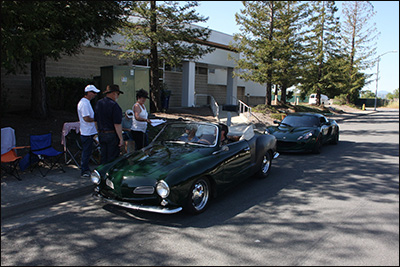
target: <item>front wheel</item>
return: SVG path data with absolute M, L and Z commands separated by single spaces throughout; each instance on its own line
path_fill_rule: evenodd
M 339 132 L 337 132 L 332 142 L 332 144 L 337 145 L 339 141 Z
M 267 151 L 263 157 L 261 164 L 257 173 L 257 177 L 262 179 L 265 178 L 269 175 L 271 168 L 272 163 L 272 159 L 271 154 Z
M 313 148 L 312 153 L 316 154 L 320 154 L 321 153 L 322 141 L 322 137 L 323 136 L 319 135 Z
M 185 207 L 185 211 L 186 211 L 192 214 L 199 214 L 203 212 L 207 207 L 208 206 L 211 195 L 210 186 L 208 179 L 204 177 L 203 177 L 196 180 L 191 187 L 187 200 Z

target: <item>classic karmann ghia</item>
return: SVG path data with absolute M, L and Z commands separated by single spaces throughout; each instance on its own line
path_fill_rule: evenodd
M 111 163 L 101 165 L 91 173 L 91 178 L 96 186 L 94 195 L 108 203 L 130 209 L 168 214 L 175 213 L 183 210 L 193 214 L 201 213 L 206 209 L 211 199 L 235 184 L 246 178 L 255 175 L 261 178 L 267 177 L 270 172 L 272 160 L 280 155 L 276 152 L 276 138 L 272 135 L 255 133 L 252 125 L 240 125 L 228 128 L 225 124 L 202 122 L 193 122 L 179 121 L 167 123 L 148 146 L 138 151 L 121 156 Z

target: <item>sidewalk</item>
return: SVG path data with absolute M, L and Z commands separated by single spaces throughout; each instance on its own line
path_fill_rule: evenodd
M 20 176 L 23 181 L 19 181 L 13 177 L 8 175 L 5 177 L 1 178 L 1 218 L 3 219 L 11 217 L 27 211 L 67 201 L 73 198 L 89 194 L 93 191 L 94 186 L 89 178 L 85 179 L 80 177 L 80 170 L 74 165 L 64 165 L 65 174 L 58 170 L 53 170 L 48 173 L 46 177 L 42 177 L 38 169 L 35 169 L 33 172 L 27 171 L 22 172 Z M 334 114 L 326 117 L 335 119 L 339 123 L 344 120 L 377 112 L 370 108 L 364 111 L 350 113 Z M 244 123 L 244 121 L 233 113 L 231 119 L 234 124 L 239 123 Z M 91 166 L 92 170 L 97 166 Z
M 80 178 L 80 170 L 74 165 L 64 165 L 63 167 L 66 172 L 64 173 L 58 170 L 51 170 L 44 178 L 36 168 L 32 173 L 28 170 L 20 173 L 21 182 L 9 175 L 1 178 L 1 218 L 4 219 L 27 211 L 62 202 L 87 194 L 93 191 L 94 185 L 89 178 Z M 91 166 L 92 169 L 96 166 Z

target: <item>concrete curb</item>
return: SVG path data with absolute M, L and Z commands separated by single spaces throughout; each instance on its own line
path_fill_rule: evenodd
M 91 193 L 94 189 L 94 185 L 86 186 L 68 191 L 56 194 L 51 195 L 47 197 L 42 198 L 19 204 L 13 206 L 5 207 L 1 208 L 1 220 L 6 219 L 17 215 L 23 213 L 41 208 L 47 206 L 54 205 L 60 203 Z

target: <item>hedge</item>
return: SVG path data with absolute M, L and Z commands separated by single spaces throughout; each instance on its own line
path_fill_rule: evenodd
M 56 77 L 46 77 L 46 85 L 47 103 L 49 108 L 57 110 L 76 111 L 77 104 L 84 94 L 84 88 L 89 84 L 95 84 L 93 79 L 78 78 Z

